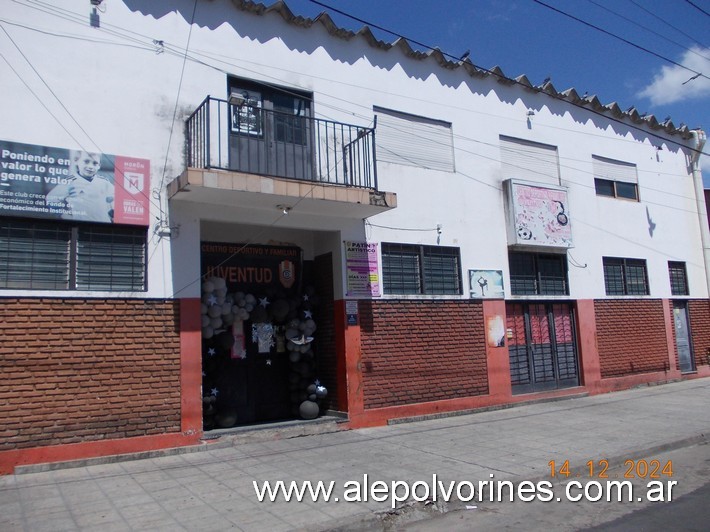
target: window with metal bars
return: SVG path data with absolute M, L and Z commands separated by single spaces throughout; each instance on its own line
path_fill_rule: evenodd
M 462 289 L 460 266 L 460 249 L 455 247 L 431 246 L 388 243 L 382 243 L 382 254 L 383 284 L 385 293 L 401 295 L 433 295 L 462 294 Z
M 606 294 L 609 295 L 649 295 L 649 288 L 646 261 L 642 259 L 616 258 L 612 257 L 603 257 L 603 264 Z
M 146 229 L 142 227 L 122 226 L 103 224 L 77 224 L 19 219 L 0 218 L 0 289 L 65 290 L 140 291 L 146 291 Z
M 509 260 L 511 291 L 512 295 L 569 295 L 567 263 L 566 255 L 558 254 L 547 254 L 527 252 L 518 252 L 510 251 Z
M 672 295 L 689 295 L 689 291 L 688 284 L 686 266 L 686 262 L 669 261 L 668 264 L 669 275 Z

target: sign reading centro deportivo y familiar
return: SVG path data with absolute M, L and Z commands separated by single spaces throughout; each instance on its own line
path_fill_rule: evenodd
M 150 164 L 148 160 L 77 150 L 0 141 L 0 214 L 36 218 L 58 219 L 139 225 L 149 225 Z

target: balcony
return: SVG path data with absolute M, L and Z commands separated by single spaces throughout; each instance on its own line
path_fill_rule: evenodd
M 377 189 L 375 157 L 375 129 L 266 109 L 243 102 L 233 105 L 227 101 L 208 96 L 187 120 L 187 155 L 189 168 L 226 170 L 258 175 L 343 186 Z
M 274 210 L 289 214 L 290 224 L 295 227 L 318 229 L 343 219 L 360 220 L 396 208 L 398 196 L 392 192 L 379 191 L 377 185 L 374 129 L 308 117 L 301 113 L 278 112 L 242 102 L 238 103 L 207 97 L 187 120 L 186 136 L 187 169 L 167 186 L 170 201 L 186 202 L 205 213 L 203 217 L 219 217 L 228 221 L 255 223 L 272 223 Z

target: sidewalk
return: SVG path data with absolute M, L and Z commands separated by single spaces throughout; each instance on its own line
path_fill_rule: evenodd
M 507 409 L 373 428 L 217 448 L 186 454 L 0 477 L 0 531 L 84 530 L 119 531 L 132 530 L 323 530 L 333 528 L 381 528 L 380 517 L 390 509 L 390 502 L 342 502 L 258 502 L 251 481 L 334 480 L 341 495 L 346 481 L 380 480 L 421 481 L 431 483 L 433 473 L 442 481 L 486 481 L 492 473 L 497 480 L 549 478 L 549 461 L 583 467 L 590 460 L 610 459 L 617 462 L 695 443 L 710 436 L 710 379 L 700 379 L 595 396 L 519 406 Z M 437 505 L 410 506 L 413 518 L 437 511 Z M 449 503 L 448 510 L 460 509 L 464 504 L 458 501 Z

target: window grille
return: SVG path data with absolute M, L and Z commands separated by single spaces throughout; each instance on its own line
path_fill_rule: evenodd
M 0 218 L 0 289 L 62 290 L 144 291 L 146 287 L 146 231 L 144 227 L 123 226 L 103 224 L 74 224 L 58 221 L 52 223 L 41 221 Z
M 606 295 L 649 295 L 649 290 L 646 261 L 641 259 L 603 257 L 603 264 Z
M 386 293 L 403 295 L 424 294 L 429 295 L 462 294 L 462 289 L 460 266 L 460 255 L 459 248 L 449 247 L 410 245 L 406 244 L 382 243 L 383 286 Z

